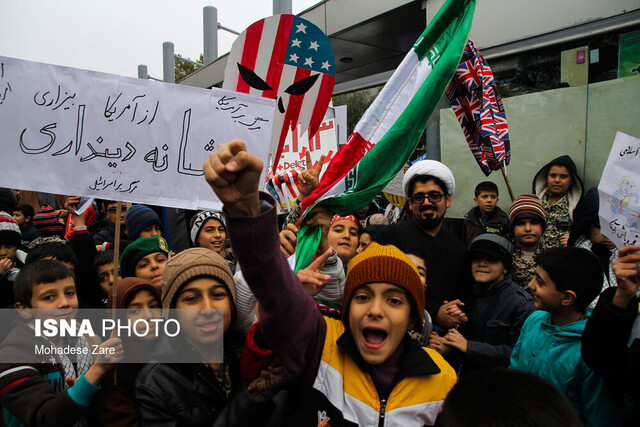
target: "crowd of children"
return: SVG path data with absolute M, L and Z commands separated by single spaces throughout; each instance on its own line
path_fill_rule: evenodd
M 563 155 L 545 165 L 534 177 L 532 193 L 516 196 L 506 212 L 498 208 L 498 187 L 488 180 L 475 186 L 474 205 L 457 228 L 444 220 L 455 188 L 454 174 L 443 164 L 432 160 L 418 161 L 406 171 L 403 184 L 408 207 L 402 221 L 391 225 L 375 202 L 352 215 L 337 215 L 320 206 L 304 216 L 305 225 L 322 229 L 320 243 L 312 264 L 294 272 L 301 212 L 299 202 L 279 228 L 275 200 L 258 190 L 262 163 L 237 140 L 219 146 L 204 165 L 205 178 L 224 205 L 223 212 L 201 211 L 189 215 L 184 228 L 191 241 L 190 249 L 172 250 L 159 211 L 149 206 L 101 201 L 79 216 L 75 210 L 79 197 L 61 198 L 59 209 L 16 202 L 13 192 L 0 190 L 0 303 L 17 317 L 0 332 L 0 401 L 5 425 L 305 425 L 448 425 L 634 425 L 640 417 L 640 344 L 639 333 L 640 245 L 617 248 L 599 232 L 597 188 L 584 193 L 574 162 Z M 127 309 L 119 315 L 131 320 L 174 316 L 183 329 L 176 339 L 114 336 L 101 343 L 84 338 L 34 336 L 37 319 L 73 319 L 78 308 Z M 72 360 L 60 352 L 45 362 L 31 357 L 31 347 L 44 344 L 59 348 L 96 346 L 109 351 Z M 300 173 L 300 202 L 318 185 L 321 162 Z M 202 360 L 198 363 L 162 363 L 167 354 L 178 360 Z M 114 254 L 118 228 L 120 253 Z M 137 355 L 136 363 L 128 362 L 127 355 Z M 219 352 L 223 360 L 211 362 Z

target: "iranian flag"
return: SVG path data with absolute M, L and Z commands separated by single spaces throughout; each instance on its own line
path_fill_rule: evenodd
M 405 164 L 414 150 L 432 112 L 442 96 L 458 65 L 470 31 L 476 0 L 447 0 L 356 126 L 346 145 L 334 156 L 317 188 L 302 202 L 303 218 L 317 205 L 321 205 L 340 215 L 353 213 L 363 208 L 377 195 Z M 311 228 L 301 224 L 299 233 L 296 261 L 296 272 L 311 263 L 320 242 L 321 232 L 319 227 Z

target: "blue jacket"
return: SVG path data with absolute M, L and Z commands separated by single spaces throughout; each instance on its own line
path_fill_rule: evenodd
M 539 310 L 531 314 L 522 327 L 521 333 L 512 353 L 510 367 L 533 373 L 552 382 L 568 399 L 586 426 L 614 426 L 621 425 L 622 401 L 621 394 L 605 384 L 603 379 L 592 371 L 583 360 L 580 353 L 582 336 L 587 320 L 581 320 L 561 327 L 552 324 L 550 312 Z

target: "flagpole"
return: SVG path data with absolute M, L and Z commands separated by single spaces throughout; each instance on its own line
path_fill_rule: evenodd
M 502 166 L 500 169 L 502 173 L 502 175 L 505 181 L 512 203 L 514 199 L 514 195 L 511 187 L 510 182 L 506 173 L 506 166 Z
M 119 266 L 120 241 L 121 223 L 121 202 L 116 202 L 116 208 L 114 246 L 114 274 L 112 292 L 112 318 L 115 322 L 116 318 L 116 302 Z M 114 385 L 118 386 L 117 385 L 117 370 L 114 370 L 113 374 L 114 376 Z

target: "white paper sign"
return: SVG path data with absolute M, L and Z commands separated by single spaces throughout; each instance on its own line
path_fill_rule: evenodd
M 613 145 L 598 188 L 599 192 L 599 212 L 601 232 L 613 242 L 619 248 L 628 245 L 640 243 L 640 188 L 640 139 L 625 134 L 621 132 L 617 132 Z
M 218 89 L 211 90 L 157 82 L 19 60 L 0 56 L 0 186 L 13 188 L 191 209 L 203 208 L 217 209 L 222 206 L 203 178 L 202 166 L 207 157 L 219 144 L 235 138 L 243 139 L 251 153 L 267 161 L 274 108 L 274 100 Z
M 321 155 L 325 155 L 324 164 L 326 165 L 330 162 L 338 149 L 335 119 L 325 119 L 321 124 L 317 133 L 310 140 L 306 131 L 300 136 L 300 126 L 298 126 L 292 131 L 287 134 L 282 153 L 275 175 L 284 175 L 292 170 L 303 170 L 307 168 L 306 163 L 306 151 L 310 152 L 312 162 L 316 162 L 320 159 Z

